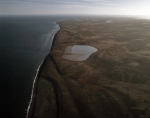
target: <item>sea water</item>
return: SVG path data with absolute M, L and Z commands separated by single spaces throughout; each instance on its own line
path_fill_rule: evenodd
M 59 27 L 55 22 L 58 21 L 66 19 L 80 20 L 78 19 L 93 17 L 91 16 L 66 16 L 62 15 L 64 16 L 0 16 L 0 118 L 25 118 L 30 107 L 30 105 L 32 101 L 32 91 L 36 80 L 37 70 L 40 66 L 42 62 L 49 53 L 52 45 L 53 38 L 56 32 L 58 31 Z
M 1 16 L 0 19 L 0 118 L 24 118 L 26 115 L 27 109 L 30 103 L 31 97 L 31 93 L 35 76 L 37 72 L 37 69 L 41 63 L 48 54 L 50 52 L 51 44 L 52 46 L 53 37 L 57 31 L 58 31 L 59 27 L 55 22 L 58 20 L 62 19 L 62 18 L 54 16 Z

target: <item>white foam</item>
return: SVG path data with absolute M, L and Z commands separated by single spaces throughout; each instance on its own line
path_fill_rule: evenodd
M 43 64 L 43 60 L 42 63 L 38 66 L 36 74 L 33 82 L 31 96 L 30 101 L 27 109 L 27 113 L 26 118 L 28 117 L 28 115 L 32 101 L 33 97 L 33 93 L 35 84 L 37 77 L 37 76 L 39 72 L 39 70 L 42 64 Z
M 26 118 L 28 118 L 28 116 L 30 108 L 33 98 L 34 88 L 37 77 L 37 76 L 39 72 L 39 70 L 44 61 L 42 61 L 42 63 L 38 66 L 37 70 L 33 83 L 32 88 L 30 101 L 28 106 L 27 111 Z M 53 33 L 52 38 L 53 40 L 54 38 L 54 37 L 56 34 L 60 29 L 59 25 L 55 22 L 52 22 L 56 24 L 56 28 L 58 28 L 51 33 L 52 35 Z M 53 41 L 52 39 L 51 44 Z

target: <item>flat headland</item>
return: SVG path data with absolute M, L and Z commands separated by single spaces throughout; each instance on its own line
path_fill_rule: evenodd
M 38 77 L 37 93 L 33 112 L 32 116 L 35 118 L 150 118 L 150 20 L 139 19 L 123 18 L 95 18 L 91 19 L 86 19 L 77 21 L 71 20 L 66 20 L 58 22 L 60 29 L 55 36 L 52 49 L 50 53 L 47 57 L 44 63 L 41 71 Z M 72 50 L 74 46 L 90 46 L 97 49 L 87 56 L 87 58 L 80 59 L 78 58 L 86 55 L 79 50 L 75 55 Z M 70 58 L 62 58 L 65 54 Z M 68 46 L 70 46 L 68 52 L 65 52 Z

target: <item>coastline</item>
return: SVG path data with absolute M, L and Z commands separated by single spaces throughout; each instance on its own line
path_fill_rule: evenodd
M 61 29 L 55 36 L 50 54 L 44 62 L 43 67 L 39 76 L 39 81 L 37 91 L 37 103 L 34 110 L 32 115 L 34 118 L 39 117 L 49 118 L 48 117 L 56 118 L 60 117 L 65 118 L 80 118 L 78 117 L 86 118 L 93 118 L 106 117 L 104 118 L 120 117 L 124 118 L 129 117 L 143 117 L 148 118 L 150 115 L 150 110 L 148 105 L 150 105 L 149 95 L 150 89 L 149 85 L 148 72 L 149 67 L 147 66 L 149 62 L 145 59 L 149 59 L 149 57 L 142 56 L 140 57 L 135 54 L 137 53 L 131 53 L 130 50 L 135 51 L 134 43 L 141 45 L 141 41 L 137 40 L 139 36 L 130 35 L 130 39 L 132 36 L 135 40 L 131 40 L 128 44 L 125 35 L 128 30 L 129 29 L 125 29 L 127 24 L 131 25 L 131 27 L 136 26 L 136 22 L 135 24 L 129 20 L 128 21 L 120 20 L 116 19 L 117 25 L 114 23 L 108 24 L 106 19 L 100 19 L 96 21 L 89 20 L 81 21 L 68 21 L 58 22 Z M 66 60 L 61 58 L 67 46 L 71 46 L 74 45 L 90 45 L 97 48 L 99 50 L 97 52 L 92 54 L 87 60 L 79 62 L 75 62 Z M 107 28 L 111 26 L 110 25 L 114 27 L 113 31 Z M 138 29 L 133 32 L 137 34 L 139 30 Z M 144 46 L 148 43 L 143 41 Z M 124 36 L 123 38 L 118 38 L 118 36 Z M 121 25 L 121 29 L 117 28 Z M 143 75 L 147 75 L 144 79 Z M 119 33 L 116 33 L 116 29 Z M 103 25 L 103 29 L 101 28 Z
M 31 92 L 31 96 L 29 104 L 27 110 L 26 114 L 26 118 L 32 118 L 33 116 L 33 112 L 35 108 L 36 100 L 37 88 L 39 79 L 39 75 L 40 75 L 46 60 L 48 58 L 49 54 L 48 54 L 45 58 L 41 63 L 37 69 L 37 72 L 34 78 L 33 83 L 33 84 Z M 50 50 L 50 52 L 49 53 L 50 53 L 54 44 L 54 42 L 56 38 L 55 38 L 60 29 L 58 22 L 57 24 L 58 21 L 52 23 L 55 23 L 58 27 L 58 28 L 53 35 L 52 40 L 52 44 Z

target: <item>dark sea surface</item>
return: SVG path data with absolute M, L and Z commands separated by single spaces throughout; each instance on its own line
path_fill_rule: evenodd
M 37 69 L 42 62 L 48 54 L 50 51 L 53 39 L 53 37 L 59 28 L 59 27 L 55 22 L 60 20 L 69 19 L 79 19 L 83 17 L 85 18 L 87 16 L 0 16 L 0 118 L 25 118 L 27 110 L 30 100 L 33 83 L 35 76 L 37 72 Z
M 24 118 L 26 115 L 26 108 L 27 110 L 29 104 L 32 87 L 34 78 L 36 74 L 38 66 L 39 66 L 50 51 L 51 46 L 54 34 L 56 33 L 59 28 L 59 27 L 55 22 L 59 20 L 63 20 L 64 18 L 65 17 L 51 16 L 0 16 L 0 118 Z

